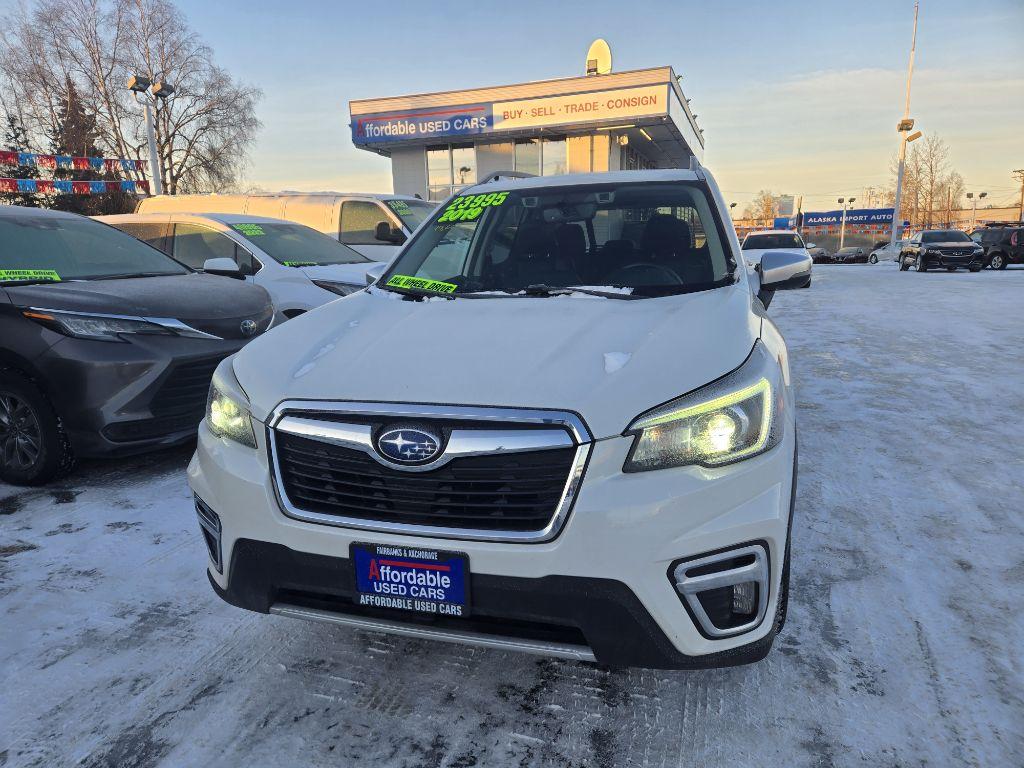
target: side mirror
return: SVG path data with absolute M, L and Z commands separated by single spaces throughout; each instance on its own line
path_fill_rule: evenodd
M 203 271 L 208 274 L 218 275 L 228 277 L 235 279 L 244 280 L 244 276 L 237 264 L 231 259 L 226 257 L 210 258 L 204 262 Z
M 392 227 L 388 221 L 379 221 L 375 227 L 375 239 L 381 241 L 393 244 L 400 245 L 404 243 L 406 238 L 404 234 L 400 229 Z
M 386 263 L 375 263 L 367 269 L 365 276 L 366 284 L 371 285 L 377 282 L 386 269 L 387 265 Z
M 756 268 L 760 281 L 760 287 L 757 295 L 767 309 L 776 291 L 804 288 L 811 282 L 812 259 L 800 253 L 783 251 L 771 251 L 764 254 L 760 263 Z
M 815 248 L 818 246 L 814 243 L 806 243 L 804 248 L 811 249 Z

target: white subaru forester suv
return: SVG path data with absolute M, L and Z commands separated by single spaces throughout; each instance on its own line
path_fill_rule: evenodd
M 764 658 L 785 619 L 797 441 L 786 345 L 764 309 L 776 289 L 802 287 L 811 275 L 807 254 L 771 252 L 748 274 L 718 186 L 696 163 L 688 169 L 534 178 L 493 178 L 450 199 L 424 224 L 374 286 L 299 317 L 254 341 L 217 369 L 189 476 L 209 556 L 209 578 L 220 597 L 242 608 L 366 629 L 625 666 L 688 668 L 744 664 Z

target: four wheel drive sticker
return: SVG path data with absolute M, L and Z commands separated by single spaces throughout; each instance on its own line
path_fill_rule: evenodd
M 0 269 L 0 281 L 44 280 L 58 282 L 62 280 L 56 271 L 48 269 Z
M 313 266 L 317 266 L 317 262 L 309 261 L 285 261 L 281 263 L 287 267 L 296 267 Z
M 265 235 L 265 232 L 261 225 L 244 223 L 232 225 L 232 228 L 244 235 L 248 237 L 251 236 L 260 236 Z
M 411 288 L 441 293 L 454 293 L 457 287 L 455 284 L 445 282 L 402 275 L 393 275 L 386 283 L 387 286 L 403 288 Z
M 444 213 L 437 219 L 436 224 L 460 221 L 471 221 L 477 219 L 487 207 L 493 207 L 500 206 L 508 196 L 508 192 L 461 196 L 455 199 L 446 207 Z

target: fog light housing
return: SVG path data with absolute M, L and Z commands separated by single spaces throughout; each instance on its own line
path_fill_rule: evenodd
M 679 594 L 702 634 L 713 639 L 728 637 L 751 631 L 761 624 L 767 609 L 770 571 L 767 547 L 760 542 L 681 561 L 670 568 L 670 575 Z
M 198 496 L 194 496 L 195 507 L 204 541 L 207 547 L 210 559 L 218 573 L 223 573 L 222 551 L 221 544 L 221 522 L 218 515 L 203 501 Z

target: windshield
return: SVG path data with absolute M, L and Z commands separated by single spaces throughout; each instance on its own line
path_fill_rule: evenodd
M 407 247 L 377 285 L 387 288 L 444 294 L 494 293 L 546 295 L 557 289 L 579 287 L 616 296 L 653 296 L 712 288 L 731 282 L 734 264 L 723 246 L 724 240 L 703 188 L 692 183 L 600 184 L 461 195 L 450 200 Z
M 284 223 L 253 222 L 232 224 L 232 229 L 272 258 L 285 266 L 295 267 L 361 263 L 370 262 L 368 258 L 331 237 L 304 225 Z
M 433 213 L 436 208 L 436 204 L 417 200 L 394 199 L 385 201 L 386 205 L 399 217 L 404 225 L 410 232 L 414 231 L 417 227 Z
M 189 270 L 154 248 L 117 229 L 83 217 L 42 216 L 30 215 L 0 215 L 0 283 L 76 280 L 187 274 Z
M 971 240 L 964 232 L 957 230 L 945 230 L 942 231 L 923 232 L 921 242 L 926 243 L 957 242 L 966 242 Z
M 842 254 L 847 254 L 856 253 L 859 249 L 855 247 L 845 247 L 836 252 Z
M 763 249 L 784 249 L 795 248 L 800 249 L 804 247 L 803 242 L 799 235 L 795 234 L 786 233 L 784 234 L 770 234 L 750 235 L 743 241 L 742 250 Z

